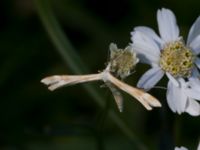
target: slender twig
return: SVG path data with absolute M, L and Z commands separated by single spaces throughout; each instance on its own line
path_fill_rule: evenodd
M 105 138 L 104 129 L 106 119 L 107 119 L 110 108 L 110 102 L 111 104 L 110 98 L 110 94 L 108 90 L 107 89 L 105 98 L 106 102 L 105 106 L 102 110 L 102 113 L 100 115 L 97 125 L 96 124 L 97 134 L 98 150 L 105 150 L 105 146 L 104 142 Z

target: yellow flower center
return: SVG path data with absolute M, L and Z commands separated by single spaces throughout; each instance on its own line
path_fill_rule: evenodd
M 191 75 L 191 71 L 193 66 L 195 57 L 192 52 L 188 47 L 186 47 L 182 41 L 174 41 L 176 42 L 169 43 L 165 46 L 161 53 L 160 64 L 161 68 L 165 71 L 168 72 L 175 77 L 187 77 Z

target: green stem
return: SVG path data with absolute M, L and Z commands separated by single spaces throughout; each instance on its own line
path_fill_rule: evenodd
M 45 28 L 56 48 L 56 49 L 61 56 L 66 65 L 70 67 L 72 71 L 76 74 L 81 74 L 87 72 L 89 72 L 87 67 L 84 64 L 81 59 L 79 55 L 78 55 L 66 36 L 62 31 L 61 27 L 56 19 L 55 15 L 52 10 L 49 0 L 35 0 L 35 4 L 40 18 Z M 137 147 L 140 150 L 146 150 L 146 148 L 143 143 L 141 143 L 133 133 L 131 130 L 123 121 L 113 110 L 109 110 L 109 116 L 116 124 L 122 131 L 122 132 L 128 136 Z M 100 107 L 104 107 L 105 103 L 103 97 L 99 93 L 97 89 L 92 86 L 84 84 L 85 85 L 83 85 L 85 89 Z

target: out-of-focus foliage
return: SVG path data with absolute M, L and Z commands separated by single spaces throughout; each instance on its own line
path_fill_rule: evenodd
M 119 113 L 111 95 L 106 88 L 100 88 L 101 83 L 87 83 L 97 88 L 108 105 L 104 108 L 99 106 L 85 89 L 80 85 L 70 87 L 66 87 L 53 92 L 48 91 L 40 82 L 43 77 L 55 74 L 73 74 L 73 71 L 58 52 L 57 47 L 47 33 L 38 15 L 35 1 L 29 0 L 0 0 L 0 86 L 1 90 L 0 107 L 0 149 L 7 150 L 78 150 L 108 150 L 112 149 L 119 150 L 125 149 L 127 150 L 138 149 L 135 143 L 140 142 L 148 149 L 155 149 L 168 150 L 173 149 L 174 145 L 183 145 L 191 149 L 195 149 L 199 139 L 200 131 L 200 117 L 194 118 L 186 114 L 179 116 L 171 112 L 166 103 L 164 91 L 161 89 L 154 89 L 149 91 L 162 101 L 163 107 L 149 112 L 144 109 L 138 102 L 124 93 L 125 105 L 123 113 Z M 66 35 L 80 57 L 89 69 L 87 73 L 94 73 L 100 70 L 104 69 L 108 56 L 108 47 L 111 42 L 115 42 L 122 48 L 126 46 L 130 41 L 130 32 L 134 26 L 144 25 L 152 27 L 157 30 L 156 17 L 156 12 L 158 8 L 165 7 L 172 9 L 176 15 L 182 34 L 186 37 L 189 28 L 200 13 L 200 1 L 196 0 L 161 0 L 163 1 L 154 0 L 49 0 L 64 35 Z M 117 124 L 107 114 L 108 109 L 114 109 L 114 111 L 128 126 L 133 134 L 139 140 L 134 142 L 129 138 L 119 129 Z M 138 79 L 149 66 L 139 64 L 136 68 L 136 72 L 125 81 L 135 86 Z M 167 82 L 164 79 L 160 85 L 164 85 Z

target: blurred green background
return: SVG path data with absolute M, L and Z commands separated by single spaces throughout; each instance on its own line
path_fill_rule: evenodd
M 0 111 L 0 149 L 5 150 L 109 150 L 155 150 L 172 150 L 175 145 L 179 146 L 183 145 L 191 149 L 196 149 L 199 140 L 200 130 L 200 121 L 199 117 L 192 117 L 186 114 L 178 115 L 171 112 L 166 104 L 165 95 L 166 91 L 159 89 L 154 89 L 149 92 L 155 95 L 162 103 L 164 107 L 148 112 L 134 99 L 123 92 L 124 100 L 124 113 L 119 113 L 110 92 L 105 88 L 100 88 L 101 82 L 66 87 L 53 92 L 48 91 L 46 86 L 42 85 L 40 81 L 43 77 L 56 74 L 78 74 L 95 73 L 104 68 L 108 57 L 108 47 L 111 42 L 117 43 L 119 47 L 124 48 L 130 41 L 130 33 L 134 26 L 143 25 L 153 27 L 157 32 L 156 13 L 157 9 L 163 7 L 172 9 L 176 15 L 182 34 L 185 38 L 189 29 L 200 13 L 200 0 L 161 0 L 53 0 L 0 0 L 0 86 L 1 90 Z M 139 78 L 149 66 L 139 64 L 134 74 L 126 79 L 127 82 L 134 86 Z M 159 85 L 166 85 L 166 80 L 164 79 Z

